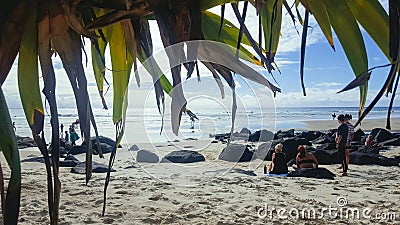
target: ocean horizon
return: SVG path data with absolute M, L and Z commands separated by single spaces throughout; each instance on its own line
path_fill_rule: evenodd
M 209 108 L 194 112 L 200 120 L 195 121 L 194 129 L 191 129 L 191 122 L 189 116 L 183 114 L 180 129 L 179 136 L 173 135 L 170 123 L 170 115 L 167 109 L 164 118 L 164 126 L 162 130 L 162 117 L 156 108 L 148 108 L 144 110 L 140 110 L 132 108 L 128 108 L 125 127 L 125 136 L 123 141 L 129 144 L 136 143 L 154 143 L 188 139 L 209 139 L 209 134 L 226 133 L 230 132 L 232 119 L 230 111 L 226 111 L 216 108 Z M 307 121 L 326 120 L 332 120 L 332 114 L 335 113 L 336 115 L 348 113 L 353 115 L 353 123 L 358 119 L 358 107 L 278 107 L 267 109 L 256 109 L 249 108 L 244 111 L 238 110 L 236 115 L 234 131 L 240 131 L 244 126 L 253 132 L 262 129 L 267 129 L 273 131 L 293 129 L 300 130 L 307 130 Z M 93 108 L 96 122 L 100 135 L 115 138 L 115 127 L 112 120 L 112 109 L 106 110 L 99 108 Z M 20 136 L 32 136 L 22 108 L 10 108 L 11 117 L 16 126 L 16 134 Z M 60 123 L 64 124 L 64 131 L 74 122 L 78 119 L 76 108 L 59 108 L 59 119 Z M 367 115 L 366 119 L 384 119 L 387 115 L 388 107 L 376 107 Z M 51 131 L 49 111 L 45 111 L 45 138 L 50 141 Z M 393 107 L 391 118 L 400 118 L 400 107 Z

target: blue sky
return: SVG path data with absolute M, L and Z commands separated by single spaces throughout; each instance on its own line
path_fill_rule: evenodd
M 289 17 L 284 10 L 284 19 L 281 34 L 281 40 L 275 60 L 282 73 L 274 72 L 275 77 L 283 93 L 278 93 L 274 104 L 279 107 L 318 106 L 352 106 L 357 107 L 359 100 L 358 89 L 340 94 L 335 94 L 355 77 L 338 41 L 335 37 L 336 52 L 332 50 L 312 16 L 310 23 L 311 28 L 308 35 L 305 68 L 305 82 L 308 96 L 303 97 L 300 83 L 299 68 L 301 33 L 302 28 L 297 21 L 296 25 L 299 35 Z M 70 85 L 59 58 L 55 55 L 53 62 L 57 78 L 57 97 L 60 107 L 74 107 L 74 99 Z M 17 59 L 3 87 L 9 106 L 14 108 L 21 106 L 18 95 L 17 80 Z M 185 93 L 189 95 L 214 93 L 216 98 L 220 96 L 216 85 L 212 79 L 203 79 L 201 84 L 193 81 L 184 82 Z M 251 102 L 256 97 L 254 93 L 271 96 L 267 89 L 250 83 L 254 91 L 248 89 L 244 80 L 237 78 L 239 98 L 246 102 Z M 148 101 L 155 107 L 154 97 L 149 94 L 151 87 L 151 79 L 146 75 L 141 74 L 142 88 L 137 88 L 135 79 L 131 75 L 130 93 L 138 98 L 138 96 L 149 96 Z M 363 30 L 369 61 L 369 67 L 386 64 L 388 61 Z M 380 88 L 386 78 L 388 69 L 378 69 L 373 72 L 370 82 L 370 89 L 367 104 L 370 102 Z M 86 68 L 86 74 L 88 79 L 90 96 L 94 107 L 101 107 L 91 67 L 91 59 L 89 54 L 89 62 Z M 250 10 L 246 22 L 251 33 L 257 38 L 258 25 L 254 10 Z M 151 27 L 155 49 L 162 49 L 162 45 L 157 28 L 156 23 L 152 22 Z M 231 9 L 227 6 L 226 17 L 237 25 L 236 20 Z M 108 105 L 112 107 L 112 85 L 107 98 Z M 387 106 L 388 98 L 383 98 L 378 105 Z M 200 71 L 204 77 L 211 76 L 207 70 Z M 142 104 L 131 100 L 130 106 L 134 107 Z M 90 41 L 86 41 L 86 52 L 90 53 L 89 47 Z M 108 80 L 112 82 L 111 72 L 107 71 Z M 216 8 L 211 10 L 219 14 L 220 9 Z M 264 71 L 268 79 L 272 82 L 271 77 Z M 108 57 L 108 68 L 112 68 Z M 387 1 L 382 1 L 385 5 L 387 9 Z M 83 58 L 84 66 L 87 60 Z M 227 93 L 229 89 L 225 88 Z M 197 104 L 201 105 L 197 100 Z

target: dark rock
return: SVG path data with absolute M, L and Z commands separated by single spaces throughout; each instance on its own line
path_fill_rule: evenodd
M 80 162 L 79 161 L 69 160 L 63 160 L 65 161 L 60 161 L 59 164 L 60 167 L 73 167 L 77 166 Z
M 242 130 L 238 133 L 241 134 L 246 135 L 250 135 L 251 133 L 251 131 L 247 128 L 242 128 Z
M 316 150 L 314 153 L 314 155 L 318 161 L 319 164 L 324 165 L 328 165 L 332 164 L 339 163 L 339 161 L 338 150 Z
M 111 153 L 114 149 L 114 147 L 106 143 L 100 143 L 100 147 L 103 154 Z M 99 148 L 96 141 L 92 148 L 94 149 L 93 154 L 97 155 L 99 151 Z
M 68 154 L 75 155 L 85 153 L 87 152 L 87 146 L 81 145 L 74 145 L 76 146 L 72 146 L 68 151 Z
M 258 147 L 254 154 L 255 154 L 258 159 L 271 161 L 272 155 L 274 151 L 274 147 L 280 142 L 278 141 L 268 141 L 270 142 L 263 143 L 260 145 Z
M 393 134 L 385 129 L 381 128 L 374 128 L 371 132 L 370 134 L 372 135 L 374 139 L 376 139 L 378 143 L 390 140 L 396 138 Z
M 302 145 L 311 146 L 312 144 L 311 142 L 304 138 L 295 137 L 294 139 L 297 143 L 298 145 Z
M 287 162 L 296 157 L 298 152 L 297 147 L 298 149 L 299 144 L 296 138 L 290 138 L 288 139 L 287 139 L 282 142 L 283 146 L 282 153 L 283 151 L 286 155 L 286 158 Z
M 327 143 L 320 145 L 316 147 L 316 151 L 325 150 L 336 150 L 336 144 L 334 143 Z
M 316 131 L 306 131 L 304 132 L 303 132 L 299 135 L 296 136 L 299 138 L 304 138 L 308 140 L 308 141 L 312 141 L 322 136 L 323 134 L 322 132 Z
M 328 134 L 324 134 L 326 135 L 323 135 L 316 139 L 311 142 L 314 144 L 322 144 L 331 143 L 335 143 L 335 138 L 331 136 L 333 135 Z
M 109 145 L 111 146 L 115 146 L 116 144 L 116 142 L 112 139 L 108 137 L 103 136 L 99 136 L 99 141 L 100 143 L 104 143 Z M 93 147 L 97 141 L 96 142 L 96 137 L 91 137 L 92 145 Z M 86 144 L 85 140 L 82 144 L 82 145 L 86 145 Z M 119 144 L 118 148 L 122 148 L 121 144 L 120 146 Z
M 135 144 L 133 145 L 129 148 L 129 151 L 137 151 L 141 149 L 136 145 Z
M 168 154 L 162 158 L 161 162 L 183 163 L 191 163 L 196 162 L 205 161 L 205 160 L 204 156 L 196 151 L 186 150 L 180 150 L 178 151 L 174 151 Z
M 240 144 L 231 144 L 224 148 L 219 156 L 219 159 L 222 160 L 233 162 L 246 162 L 251 161 L 253 156 L 253 152 L 249 150 L 247 146 Z
M 274 138 L 274 134 L 270 131 L 264 129 L 262 130 L 257 131 L 249 136 L 249 141 L 254 142 L 260 141 L 264 142 L 272 140 Z
M 287 166 L 290 167 L 292 167 L 293 164 L 296 164 L 296 159 L 294 158 L 292 159 L 291 160 L 287 162 Z
M 372 153 L 360 152 L 353 152 L 351 153 L 350 154 L 350 162 L 351 164 L 362 165 L 372 165 L 370 164 L 385 166 L 399 166 L 399 161 L 395 158 L 389 158 L 376 154 Z
M 335 174 L 334 174 L 325 168 L 302 168 L 302 169 L 288 173 L 288 177 L 302 177 L 311 178 L 324 179 L 328 179 L 333 180 L 335 176 Z
M 21 137 L 17 135 L 16 136 L 17 141 L 18 149 L 22 149 L 30 147 L 37 147 L 36 143 L 35 142 L 32 138 L 28 137 Z
M 357 142 L 361 142 L 363 136 L 364 137 L 366 134 L 361 129 L 357 129 L 359 130 L 355 131 L 353 139 L 353 141 Z
M 137 162 L 154 163 L 158 163 L 159 161 L 159 157 L 154 153 L 150 151 L 146 150 L 139 150 L 137 153 L 137 158 L 136 156 Z
M 108 170 L 108 166 L 106 165 L 101 164 L 93 161 L 92 164 L 92 172 L 95 173 L 106 173 Z M 85 162 L 82 162 L 80 163 L 71 169 L 71 173 L 81 174 L 85 174 L 86 172 L 86 167 Z M 112 168 L 111 168 L 110 172 L 115 172 L 116 170 Z
M 380 150 L 380 148 L 376 146 L 359 146 L 357 150 L 360 152 L 369 153 L 379 154 Z
M 275 141 L 277 139 L 287 138 L 290 138 L 295 136 L 294 133 L 294 129 L 289 129 L 291 130 L 283 131 L 279 130 L 274 136 Z
M 218 143 L 218 141 L 217 140 L 213 140 L 213 141 L 210 142 L 212 143 Z

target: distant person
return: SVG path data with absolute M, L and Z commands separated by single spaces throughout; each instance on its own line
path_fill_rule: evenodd
M 348 131 L 346 147 L 345 155 L 346 159 L 347 169 L 348 169 L 350 158 L 349 153 L 350 155 L 350 148 L 352 139 L 353 141 L 354 135 L 354 127 L 350 122 L 351 119 L 352 121 L 352 115 L 350 114 L 345 114 L 344 119 L 345 119 L 344 122 L 348 127 Z
M 318 161 L 315 156 L 311 153 L 307 153 L 305 147 L 301 145 L 301 146 L 298 147 L 298 153 L 296 157 L 296 165 L 295 163 L 292 167 L 296 170 L 298 170 L 304 168 L 318 168 Z
M 272 161 L 270 165 L 269 166 L 269 173 L 272 174 L 284 174 L 288 173 L 288 170 L 286 162 L 286 157 L 285 153 L 282 152 L 283 145 L 280 143 L 275 146 L 275 151 L 272 155 Z
M 347 176 L 347 169 L 346 156 L 345 156 L 347 140 L 348 132 L 348 128 L 347 124 L 344 123 L 345 119 L 345 116 L 342 114 L 340 114 L 337 118 L 339 124 L 338 130 L 336 134 L 336 148 L 338 149 L 339 159 L 342 165 L 343 170 L 342 175 L 343 176 Z
M 15 123 L 14 121 L 12 124 L 14 131 L 15 132 L 16 132 L 16 128 Z
M 66 143 L 69 142 L 69 136 L 68 131 L 65 131 L 65 137 L 64 138 Z
M 64 133 L 63 128 L 64 130 L 64 125 L 62 124 L 60 125 L 61 133 L 61 138 L 63 138 Z
M 195 119 L 192 117 L 190 117 L 191 122 L 191 126 L 190 129 L 194 129 L 194 127 Z
M 332 115 L 332 116 L 333 121 L 336 117 L 336 114 L 334 112 Z
M 70 139 L 72 146 L 76 145 L 76 143 L 75 143 L 79 138 L 78 134 L 76 133 L 75 129 L 70 129 Z

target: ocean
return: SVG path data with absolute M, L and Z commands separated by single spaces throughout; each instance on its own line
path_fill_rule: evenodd
M 125 135 L 123 142 L 129 145 L 136 143 L 157 143 L 177 140 L 192 139 L 208 139 L 210 134 L 222 133 L 226 133 L 230 132 L 231 124 L 231 112 L 211 108 L 201 111 L 193 111 L 199 119 L 194 122 L 194 129 L 191 129 L 191 122 L 189 116 L 183 115 L 181 120 L 180 131 L 178 136 L 172 133 L 170 118 L 170 114 L 166 112 L 162 129 L 162 118 L 156 108 L 149 108 L 145 110 L 140 110 L 129 108 L 127 112 Z M 236 116 L 234 131 L 240 131 L 244 126 L 253 132 L 260 129 L 267 129 L 273 131 L 284 130 L 294 128 L 298 130 L 305 130 L 308 128 L 304 121 L 319 120 L 331 120 L 333 112 L 337 115 L 347 113 L 352 114 L 354 122 L 357 118 L 358 107 L 289 107 L 263 110 L 249 108 L 244 111 L 238 111 Z M 115 127 L 112 120 L 112 110 L 106 110 L 98 108 L 93 109 L 97 126 L 101 135 L 115 138 Z M 16 108 L 11 108 L 10 113 L 13 121 L 16 125 L 16 134 L 20 136 L 32 136 L 24 114 L 22 109 Z M 76 108 L 59 108 L 59 119 L 66 129 L 78 118 Z M 368 119 L 379 119 L 386 118 L 387 112 L 387 107 L 375 107 L 366 118 Z M 45 117 L 45 136 L 47 140 L 50 140 L 51 133 L 49 115 L 49 111 Z M 400 118 L 400 107 L 396 107 L 392 109 L 392 118 Z

